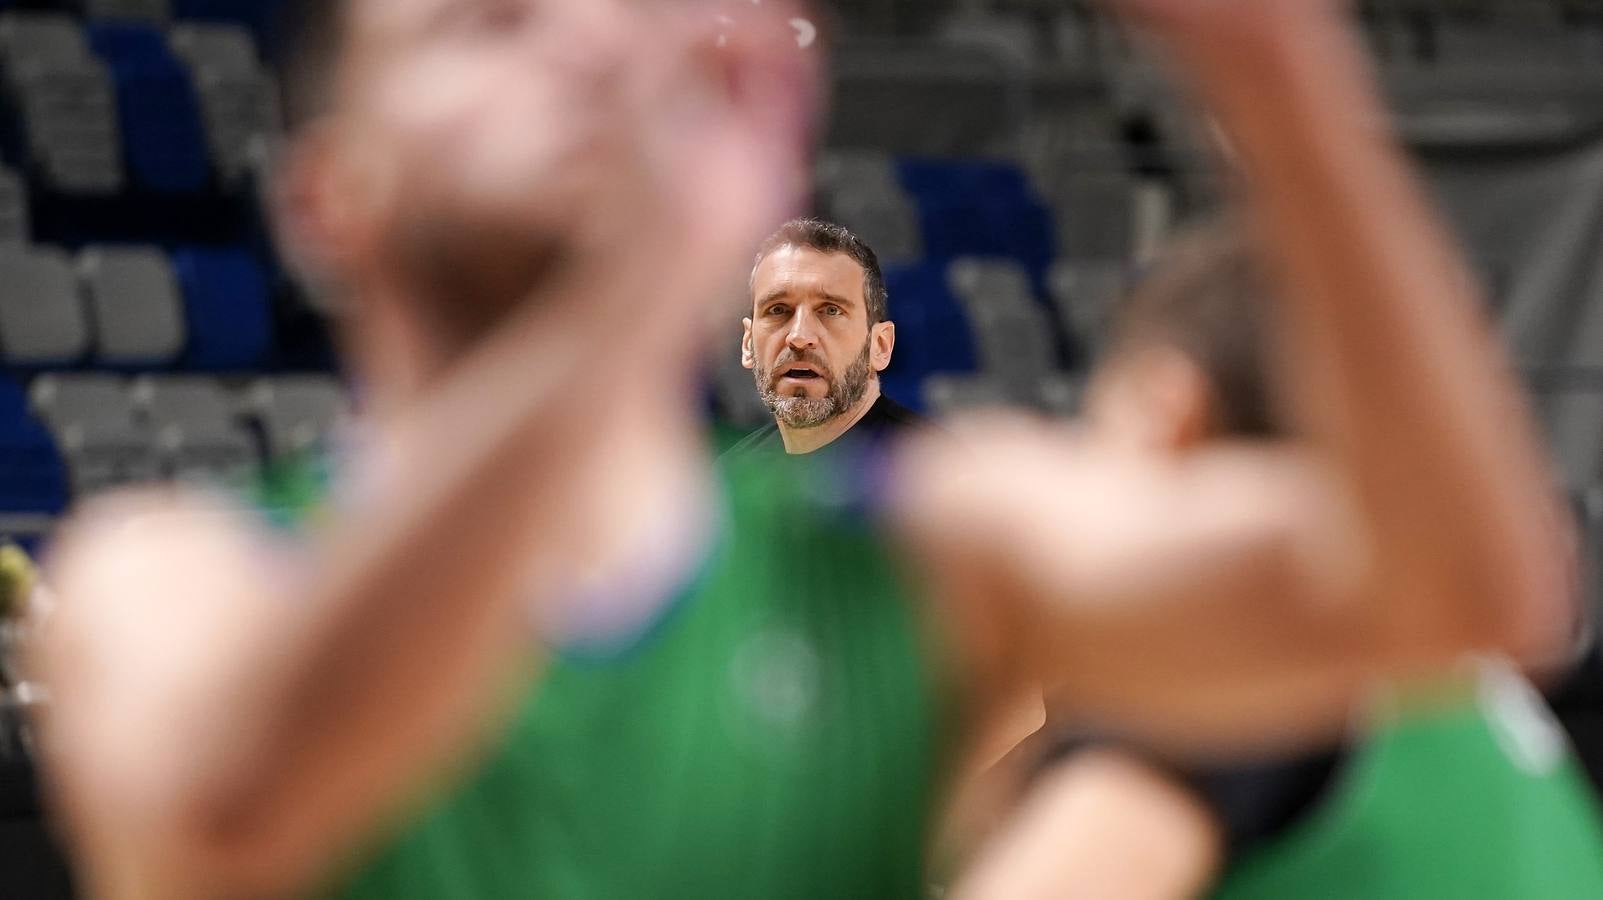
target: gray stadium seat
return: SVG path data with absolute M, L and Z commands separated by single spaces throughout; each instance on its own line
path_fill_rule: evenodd
M 89 58 L 88 48 L 82 32 L 70 16 L 56 13 L 22 12 L 0 13 L 0 59 L 4 59 L 7 69 L 14 74 L 20 70 L 41 66 L 57 66 L 84 61 Z
M 84 11 L 86 16 L 92 19 L 111 19 L 138 20 L 159 23 L 164 23 L 171 18 L 172 13 L 170 0 L 84 0 Z
M 314 449 L 331 437 L 348 419 L 351 411 L 349 397 L 336 378 L 326 376 L 304 375 L 261 379 L 246 391 L 246 407 L 257 417 L 267 438 L 269 454 L 275 458 Z
M 1004 383 L 1017 399 L 1033 399 L 1034 387 L 1042 377 L 1056 368 L 1057 353 L 1053 327 L 1045 311 L 1033 303 L 1027 305 L 1007 306 L 998 305 L 975 308 L 969 312 L 982 371 Z
M 225 482 L 235 484 L 249 483 L 260 470 L 260 460 L 255 443 L 248 433 L 236 426 L 207 426 L 179 424 L 170 424 L 157 430 L 156 445 L 165 477 L 186 482 Z
M 216 380 L 202 377 L 170 376 L 142 376 L 134 380 L 130 389 L 130 396 L 137 415 L 156 430 L 172 424 L 198 428 L 233 425 L 239 414 L 238 400 Z
M 1037 30 L 1021 17 L 976 11 L 958 11 L 945 19 L 938 28 L 937 35 L 942 41 L 950 44 L 987 50 L 1011 65 L 1023 68 L 1031 67 L 1040 56 L 1040 44 Z
M 56 429 L 85 422 L 122 423 L 132 427 L 134 423 L 134 413 L 126 382 L 118 376 L 99 374 L 46 374 L 33 379 L 29 389 L 30 403 L 35 414 Z
M 927 377 L 922 384 L 922 393 L 925 404 L 933 413 L 945 415 L 972 409 L 1007 405 L 1009 398 L 1008 393 L 1000 382 L 983 377 L 936 374 Z
M 93 194 L 115 193 L 121 189 L 125 177 L 121 155 L 121 139 L 113 87 L 104 66 L 95 60 L 59 61 L 47 59 L 13 71 L 12 88 L 17 95 L 30 155 L 50 186 L 66 192 Z
M 67 465 L 74 493 L 79 498 L 111 489 L 162 480 L 163 472 L 148 431 L 130 423 L 107 420 L 88 419 L 63 426 L 55 432 Z
M 1124 290 L 1126 278 L 1125 263 L 1110 261 L 1097 262 L 1063 261 L 1054 265 L 1048 281 L 1054 304 L 1062 329 L 1091 349 L 1101 345 L 1106 336 L 1108 320 Z
M 251 175 L 259 146 L 281 127 L 277 84 L 271 73 L 262 66 L 250 33 L 237 25 L 206 24 L 185 24 L 174 28 L 169 38 L 173 50 L 191 68 L 202 105 L 208 140 L 218 172 L 225 182 L 237 182 Z
M 1135 183 L 1130 177 L 1116 172 L 1097 175 L 1076 175 L 1055 179 L 1042 190 L 1054 212 L 1060 257 L 1079 260 L 1128 260 L 1135 248 Z
M 30 240 L 31 229 L 26 184 L 16 172 L 0 165 L 0 244 L 25 244 Z
M 209 378 L 141 376 L 132 383 L 131 395 L 136 412 L 152 431 L 164 474 L 174 479 L 206 481 L 220 480 L 235 481 L 246 478 L 259 469 L 260 459 L 255 441 L 240 423 L 241 413 L 238 399 L 220 383 Z
M 163 251 L 153 246 L 91 246 L 80 253 L 79 268 L 96 326 L 98 358 L 101 362 L 116 365 L 156 364 L 172 360 L 184 347 L 184 330 L 182 303 L 174 273 Z
M 80 497 L 116 487 L 159 480 L 161 473 L 149 432 L 137 423 L 126 383 L 116 376 L 81 374 L 50 374 L 35 378 L 30 386 L 30 400 L 35 413 L 49 425 L 63 451 L 75 494 Z
M 910 202 L 903 198 L 867 195 L 838 194 L 829 201 L 823 211 L 825 217 L 844 225 L 856 233 L 872 247 L 883 267 L 914 262 L 922 256 L 922 244 L 917 216 Z
M 222 75 L 246 75 L 259 71 L 261 64 L 254 41 L 249 31 L 241 26 L 228 24 L 189 22 L 174 26 L 169 35 L 169 42 L 176 55 L 198 70 L 207 70 Z
M 8 364 L 19 366 L 53 365 L 73 362 L 83 357 L 89 346 L 90 334 L 86 315 L 74 276 L 65 253 L 57 248 L 0 247 L 0 354 Z
M 1035 305 L 1028 275 L 1018 264 L 1006 261 L 965 258 L 953 261 L 948 268 L 948 283 L 952 292 L 969 312 L 971 318 L 983 317 L 989 311 L 1018 308 Z

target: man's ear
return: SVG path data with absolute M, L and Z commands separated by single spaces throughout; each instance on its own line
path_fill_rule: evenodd
M 886 321 L 875 324 L 871 329 L 870 344 L 870 361 L 873 369 L 876 373 L 884 371 L 890 364 L 894 350 L 896 334 L 894 322 Z
M 742 320 L 743 330 L 741 345 L 741 361 L 744 368 L 749 369 L 754 369 L 756 361 L 752 341 L 752 319 L 748 317 Z

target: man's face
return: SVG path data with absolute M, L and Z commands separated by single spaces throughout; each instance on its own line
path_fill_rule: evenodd
M 754 315 L 747 321 L 743 363 L 753 371 L 758 390 L 778 421 L 792 428 L 815 428 L 852 409 L 864 396 L 870 379 L 889 362 L 890 323 L 870 325 L 864 294 L 864 269 L 844 253 L 824 253 L 808 247 L 783 246 L 763 259 L 753 275 Z

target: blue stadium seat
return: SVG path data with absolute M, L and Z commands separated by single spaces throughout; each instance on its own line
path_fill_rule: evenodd
M 934 260 L 943 261 L 962 256 L 1001 257 L 1017 260 L 1028 269 L 1039 293 L 1043 293 L 1045 271 L 1055 255 L 1056 241 L 1053 219 L 1047 207 L 1035 195 L 1024 172 L 1012 163 L 904 160 L 899 163 L 899 178 L 917 204 L 926 253 Z
M 926 376 L 936 372 L 973 372 L 976 368 L 976 352 L 967 319 L 948 286 L 944 267 L 937 265 L 916 265 L 890 268 L 885 271 L 891 318 L 897 326 L 897 343 L 891 365 L 881 378 L 885 391 L 899 401 L 919 409 L 921 404 L 921 386 Z
M 200 192 L 210 184 L 210 165 L 205 132 L 196 90 L 187 68 L 173 56 L 161 31 L 149 25 L 122 21 L 90 23 L 88 30 L 91 47 L 108 63 L 117 87 L 119 116 L 130 173 L 135 184 L 148 190 L 167 193 Z
M 265 364 L 272 349 L 273 321 L 267 280 L 260 262 L 245 250 L 235 248 L 187 247 L 174 252 L 174 264 L 184 296 L 186 324 L 190 342 L 184 360 L 192 368 L 211 370 L 250 370 Z
M 21 387 L 10 379 L 0 378 L 0 513 L 59 513 L 66 507 L 69 497 L 66 471 L 54 441 L 45 427 L 30 415 L 25 394 Z

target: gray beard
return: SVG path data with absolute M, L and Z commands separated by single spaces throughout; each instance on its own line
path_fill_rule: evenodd
M 871 374 L 870 357 L 871 341 L 865 343 L 862 352 L 839 380 L 831 378 L 829 390 L 823 398 L 784 396 L 774 389 L 771 370 L 758 366 L 755 371 L 755 379 L 762 400 L 780 424 L 793 429 L 807 429 L 819 427 L 855 407 L 865 395 Z

